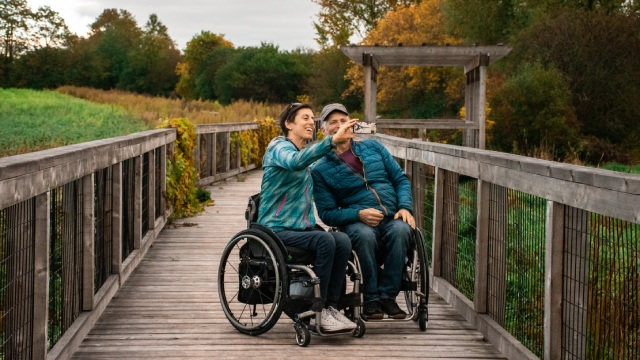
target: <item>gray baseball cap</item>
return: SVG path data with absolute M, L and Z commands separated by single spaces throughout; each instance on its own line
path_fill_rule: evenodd
M 326 121 L 330 114 L 334 112 L 335 111 L 339 111 L 345 114 L 346 115 L 350 115 L 345 107 L 345 106 L 339 103 L 332 103 L 327 105 L 322 109 L 320 117 L 321 121 Z

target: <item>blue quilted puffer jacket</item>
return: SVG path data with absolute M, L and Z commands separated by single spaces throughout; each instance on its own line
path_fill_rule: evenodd
M 329 153 L 315 164 L 312 168 L 312 175 L 314 182 L 314 199 L 319 217 L 326 225 L 339 227 L 359 221 L 358 212 L 363 209 L 374 208 L 382 211 L 385 216 L 394 216 L 399 209 L 405 209 L 413 213 L 411 186 L 407 176 L 397 162 L 378 140 L 369 139 L 359 142 L 352 141 L 352 151 L 364 164 L 364 177 L 354 171 L 333 152 Z
M 329 152 L 333 148 L 331 135 L 322 141 L 306 147 L 300 150 L 283 136 L 278 136 L 270 142 L 263 158 L 263 176 L 261 186 L 258 222 L 276 232 L 287 230 L 304 230 L 313 228 L 316 224 L 312 200 L 313 190 L 313 183 L 310 173 L 309 166 Z

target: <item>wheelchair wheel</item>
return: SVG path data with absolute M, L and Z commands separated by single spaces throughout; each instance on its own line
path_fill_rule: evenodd
M 357 338 L 359 338 L 363 337 L 366 331 L 366 329 L 364 321 L 360 318 L 359 318 L 355 321 L 357 326 L 356 327 L 353 331 L 353 336 Z
M 412 234 L 415 238 L 416 249 L 414 253 L 417 257 L 415 268 L 411 269 L 406 276 L 409 278 L 408 280 L 416 283 L 416 291 L 426 296 L 423 298 L 419 296 L 413 291 L 404 291 L 408 311 L 412 313 L 418 312 L 418 316 L 413 319 L 418 322 L 423 311 L 426 315 L 427 309 L 427 301 L 429 292 L 428 275 L 428 261 L 422 235 L 419 229 L 415 229 Z
M 301 347 L 305 347 L 309 345 L 311 339 L 311 335 L 309 330 L 306 326 L 306 325 L 300 322 L 298 322 L 294 324 L 294 328 L 296 333 L 296 343 Z
M 242 333 L 250 335 L 259 335 L 271 329 L 277 322 L 282 312 L 282 304 L 287 295 L 287 271 L 283 254 L 279 250 L 276 240 L 259 230 L 249 229 L 236 234 L 229 242 L 223 251 L 219 265 L 218 280 L 218 292 L 222 308 L 227 318 L 234 327 Z

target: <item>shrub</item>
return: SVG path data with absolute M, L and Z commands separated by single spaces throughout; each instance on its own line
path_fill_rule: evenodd
M 192 155 L 194 151 L 196 142 L 196 128 L 187 118 L 166 118 L 157 128 L 172 128 L 176 129 L 177 133 L 174 149 L 173 158 L 167 157 L 167 196 L 169 202 L 173 207 L 172 219 L 192 216 L 199 213 L 204 209 L 198 198 L 196 183 L 199 177 L 196 171 L 194 161 Z

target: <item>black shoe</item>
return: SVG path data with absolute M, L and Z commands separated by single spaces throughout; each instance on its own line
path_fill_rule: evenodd
M 407 314 L 401 309 L 399 307 L 395 300 L 390 298 L 386 299 L 382 299 L 379 301 L 380 307 L 384 313 L 386 313 L 390 318 L 397 319 L 402 319 L 406 318 Z
M 363 308 L 363 314 L 362 314 L 365 318 L 366 319 L 381 319 L 385 316 L 380 306 L 380 302 L 376 300 L 372 300 L 374 301 L 369 301 L 364 303 Z

